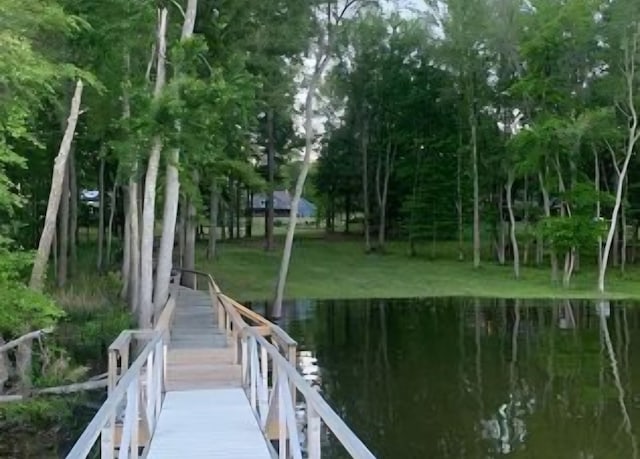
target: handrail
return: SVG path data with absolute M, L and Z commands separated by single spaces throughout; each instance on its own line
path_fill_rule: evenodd
M 214 307 L 218 307 L 219 326 L 224 328 L 235 338 L 233 342 L 241 341 L 241 352 L 236 354 L 241 365 L 242 383 L 248 393 L 251 405 L 267 437 L 278 440 L 278 456 L 282 458 L 302 459 L 302 448 L 296 418 L 296 402 L 298 392 L 306 403 L 307 432 L 304 438 L 308 459 L 319 459 L 321 448 L 321 426 L 322 422 L 330 430 L 352 457 L 360 459 L 375 459 L 374 455 L 320 395 L 298 372 L 296 367 L 297 343 L 285 331 L 262 316 L 222 293 L 210 274 L 198 271 L 182 269 L 182 271 L 206 278 Z M 265 338 L 265 331 L 274 343 Z M 246 319 L 254 325 L 247 324 Z
M 320 421 L 324 423 L 353 458 L 372 459 L 376 458 L 364 444 L 335 412 L 322 397 L 275 348 L 253 327 L 247 327 L 242 332 L 248 348 L 246 353 L 250 354 L 243 362 L 242 374 L 246 377 L 245 383 L 249 386 L 250 400 L 265 429 L 276 412 L 279 417 L 280 430 L 279 428 L 280 445 L 286 445 L 286 436 L 281 426 L 286 425 L 286 430 L 291 440 L 287 443 L 291 450 L 289 456 L 296 458 L 302 456 L 302 452 L 294 449 L 301 443 L 292 440 L 297 436 L 296 414 L 291 399 L 295 400 L 296 392 L 301 394 L 306 404 L 307 418 L 307 456 L 311 459 L 320 458 Z M 271 378 L 272 388 L 268 388 L 269 362 L 272 366 L 272 371 L 276 376 Z
M 227 313 L 230 314 L 236 323 L 237 328 L 243 328 L 250 325 L 243 320 L 240 324 L 232 310 L 234 310 L 243 318 L 249 319 L 252 322 L 268 328 L 273 338 L 278 341 L 278 345 L 285 351 L 290 353 L 292 348 L 297 347 L 297 342 L 292 338 L 280 327 L 254 311 L 241 304 L 232 298 L 223 293 L 211 275 L 205 272 L 182 268 L 175 268 L 181 271 L 203 277 L 207 280 L 210 289 L 210 294 L 216 297 L 217 301 L 222 304 Z M 219 326 L 224 327 L 221 315 L 219 315 Z
M 159 332 L 154 332 L 151 338 L 131 365 L 115 386 L 105 401 L 66 457 L 68 459 L 83 459 L 89 455 L 99 437 L 102 437 L 101 457 L 110 458 L 114 457 L 115 439 L 115 420 L 122 402 L 126 402 L 125 415 L 123 422 L 123 429 L 119 446 L 119 458 L 138 457 L 138 440 L 139 416 L 141 412 L 148 425 L 151 433 L 160 414 L 162 393 L 164 364 L 163 335 Z M 121 333 L 118 341 L 126 340 Z M 139 403 L 141 399 L 145 402 L 143 407 Z M 146 385 L 142 376 L 146 375 Z

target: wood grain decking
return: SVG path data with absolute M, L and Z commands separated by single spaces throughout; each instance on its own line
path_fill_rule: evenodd
M 184 287 L 176 287 L 174 293 L 176 300 L 176 308 L 171 330 L 171 339 L 167 354 L 166 391 L 201 389 L 210 389 L 224 387 L 241 387 L 241 367 L 234 362 L 235 354 L 224 332 L 219 329 L 208 292 L 194 290 Z
M 272 458 L 270 452 L 243 390 L 239 388 L 229 389 L 197 390 L 178 392 L 170 392 L 166 394 L 161 414 L 147 455 L 147 459 L 210 458 L 258 459 Z

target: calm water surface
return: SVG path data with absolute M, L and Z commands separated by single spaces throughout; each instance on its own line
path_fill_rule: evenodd
M 299 342 L 299 365 L 309 381 L 318 387 L 327 400 L 379 458 L 583 458 L 637 458 L 640 416 L 640 308 L 620 303 L 598 306 L 594 302 L 449 299 L 299 302 L 287 305 L 281 325 Z M 348 457 L 327 432 L 325 458 Z

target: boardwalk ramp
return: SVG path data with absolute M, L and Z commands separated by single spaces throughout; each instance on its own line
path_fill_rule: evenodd
M 269 458 L 320 459 L 322 431 L 328 429 L 352 457 L 370 459 L 375 457 L 298 372 L 296 366 L 296 342 L 277 326 L 222 293 L 209 275 L 192 271 L 196 278 L 205 278 L 207 290 L 173 285 L 168 302 L 158 319 L 154 330 L 124 330 L 109 348 L 109 390 L 108 397 L 67 456 L 68 459 L 80 459 L 97 456 L 112 459 L 147 458 L 151 459 L 178 458 L 217 458 L 258 459 Z M 130 364 L 130 354 L 136 357 Z

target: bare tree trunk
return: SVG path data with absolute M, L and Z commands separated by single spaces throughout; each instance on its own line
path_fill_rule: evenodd
M 139 201 L 138 197 L 139 193 L 139 185 L 137 181 L 137 163 L 134 167 L 134 172 L 129 180 L 129 204 L 128 208 L 130 225 L 130 276 L 128 298 L 129 296 L 129 305 L 132 312 L 137 314 L 139 303 L 140 275 L 140 256 Z
M 123 253 L 121 270 L 122 286 L 120 297 L 124 300 L 127 299 L 130 279 L 131 257 L 131 221 L 129 207 L 129 194 L 128 187 L 124 187 L 124 194 L 123 199 L 124 215 Z
M 185 247 L 183 264 L 184 268 L 191 270 L 195 270 L 195 252 L 196 240 L 197 214 L 193 196 L 187 199 L 188 204 L 187 209 L 185 236 Z M 191 273 L 183 273 L 182 280 L 183 285 L 191 288 L 195 288 L 195 275 Z M 197 191 L 198 186 L 199 176 L 197 172 L 193 176 L 194 187 Z
M 54 165 L 50 192 L 45 219 L 44 227 L 41 235 L 31 275 L 29 287 L 40 292 L 43 288 L 45 271 L 48 260 L 55 231 L 57 217 L 61 196 L 68 155 L 70 150 L 80 110 L 80 105 L 83 87 L 82 81 L 78 79 L 71 104 L 70 113 L 66 129 Z
M 225 241 L 227 239 L 226 214 L 225 204 L 224 200 L 223 200 L 219 202 L 220 222 L 221 222 L 220 229 L 221 234 L 220 235 L 222 241 Z
M 275 175 L 275 154 L 274 131 L 274 116 L 273 109 L 269 108 L 267 112 L 267 135 L 268 139 L 267 152 L 268 185 L 265 212 L 265 250 L 269 251 L 273 249 L 274 209 L 274 197 Z
M 368 254 L 371 250 L 370 231 L 370 214 L 369 191 L 369 186 L 368 182 L 369 178 L 368 167 L 368 146 L 369 142 L 368 123 L 366 119 L 363 122 L 363 128 L 361 134 L 362 171 L 363 201 L 363 222 L 364 228 L 365 250 Z
M 179 199 L 180 186 L 178 165 L 180 152 L 179 148 L 173 148 L 167 162 L 166 173 L 165 198 L 162 225 L 162 233 L 157 262 L 154 307 L 156 313 L 162 309 L 168 298 L 169 285 L 173 260 L 173 249 L 175 245 L 175 233 Z M 196 17 L 198 0 L 189 0 L 185 14 L 181 36 L 182 43 L 188 40 L 193 36 Z M 178 122 L 176 127 L 179 132 L 180 127 Z
M 106 266 L 109 267 L 111 262 L 111 256 L 113 233 L 113 223 L 115 215 L 117 200 L 117 180 L 114 180 L 113 187 L 110 194 L 110 213 L 107 228 L 106 237 L 107 235 L 106 244 L 106 252 L 105 256 L 106 260 Z
M 511 169 L 508 174 L 508 178 L 506 187 L 506 193 L 507 205 L 510 222 L 510 236 L 512 248 L 514 273 L 516 279 L 518 279 L 520 275 L 520 266 L 519 251 L 515 228 L 515 221 L 512 202 L 512 190 L 514 179 L 514 173 Z
M 545 215 L 548 219 L 551 215 L 550 201 L 548 191 L 545 185 L 543 175 L 540 170 L 538 173 L 539 182 L 543 199 L 543 204 Z M 555 248 L 551 247 L 550 255 L 551 265 L 551 278 L 552 282 L 558 282 L 558 260 Z
M 217 227 L 219 202 L 219 196 L 216 179 L 214 179 L 211 186 L 210 195 L 210 225 L 208 246 L 207 259 L 212 260 L 216 258 Z
M 505 222 L 503 218 L 503 192 L 499 188 L 498 193 L 499 198 L 498 201 L 498 218 L 497 253 L 498 261 L 500 265 L 506 265 L 506 233 Z
M 161 135 L 156 135 L 153 139 L 146 172 L 144 188 L 144 202 L 143 209 L 140 266 L 141 270 L 140 285 L 140 293 L 138 313 L 138 327 L 143 328 L 151 328 L 152 322 L 153 304 L 152 300 L 153 280 L 153 247 L 155 220 L 155 209 L 156 187 L 160 157 L 163 145 L 163 141 Z M 165 84 L 166 76 L 165 62 L 166 58 L 166 43 L 167 9 L 163 8 L 159 14 L 158 38 L 157 73 L 154 91 L 154 98 L 158 99 Z
M 621 207 L 620 220 L 621 229 L 620 234 L 621 239 L 620 250 L 620 269 L 623 274 L 626 268 L 627 254 L 627 232 L 626 209 L 626 199 L 628 192 L 628 182 L 625 177 L 625 196 L 623 199 Z
M 240 221 L 242 213 L 241 185 L 239 179 L 235 183 L 235 216 L 236 234 L 238 239 L 242 238 L 241 237 L 241 225 Z
M 596 148 L 593 146 L 594 160 L 595 165 L 594 168 L 594 181 L 595 189 L 597 197 L 596 206 L 596 217 L 597 221 L 600 221 L 601 215 L 600 184 L 600 165 L 599 156 Z M 600 271 L 602 263 L 602 238 L 599 234 L 598 239 L 598 267 Z
M 62 188 L 61 202 L 59 208 L 59 218 L 58 223 L 59 235 L 58 239 L 59 247 L 59 260 L 57 270 L 57 284 L 58 288 L 62 288 L 65 286 L 67 279 L 68 255 L 69 229 L 69 214 L 70 210 L 69 193 L 69 162 L 67 162 L 67 166 L 65 171 Z
M 105 165 L 106 161 L 104 157 L 104 152 L 103 152 L 100 159 L 99 174 L 98 180 L 99 186 L 99 214 L 98 235 L 97 239 L 98 247 L 97 260 L 96 264 L 98 272 L 101 272 L 103 267 L 103 258 L 104 236 L 105 206 L 106 202 L 105 189 Z
M 464 261 L 464 245 L 463 210 L 462 187 L 462 150 L 461 146 L 462 142 L 460 141 L 457 157 L 457 170 L 456 183 L 457 189 L 456 206 L 458 221 L 458 261 Z
M 69 269 L 70 274 L 73 276 L 76 271 L 77 257 L 77 245 L 78 223 L 78 196 L 77 175 L 74 149 L 72 148 L 70 152 L 69 161 L 70 211 L 69 245 L 70 246 Z
M 285 242 L 277 284 L 275 300 L 272 309 L 271 315 L 275 318 L 281 317 L 284 292 L 289 266 L 297 218 L 299 202 L 302 194 L 307 175 L 309 171 L 311 163 L 311 156 L 313 149 L 313 141 L 314 133 L 312 124 L 314 111 L 313 106 L 316 89 L 321 77 L 328 62 L 328 55 L 324 54 L 318 58 L 317 64 L 313 75 L 309 83 L 305 103 L 305 153 L 302 167 L 296 182 L 294 195 L 291 204 L 289 220 Z
M 563 287 L 570 287 L 571 277 L 574 270 L 576 257 L 575 256 L 576 252 L 573 246 L 565 255 L 565 259 L 563 277 Z
M 480 266 L 481 247 L 480 234 L 479 196 L 478 158 L 477 143 L 477 121 L 474 113 L 471 117 L 471 131 L 472 153 L 473 179 L 473 258 L 473 264 L 476 269 Z
M 386 225 L 386 213 L 389 181 L 393 162 L 395 154 L 395 150 L 390 141 L 388 141 L 384 159 L 384 176 L 380 184 L 382 162 L 379 156 L 376 172 L 376 193 L 378 201 L 379 211 L 378 246 L 378 249 L 384 253 Z
M 608 232 L 598 278 L 598 289 L 600 293 L 604 293 L 605 289 L 605 279 L 609 256 L 611 251 L 614 236 L 616 229 L 618 217 L 622 204 L 623 190 L 626 179 L 629 164 L 634 152 L 636 144 L 640 138 L 640 133 L 638 130 L 638 116 L 635 104 L 635 92 L 636 76 L 635 72 L 636 56 L 628 56 L 629 52 L 627 49 L 625 73 L 627 96 L 627 105 L 626 109 L 629 111 L 630 125 L 628 132 L 628 138 L 623 166 L 618 175 L 615 203 L 611 218 L 611 223 Z M 639 23 L 633 33 L 633 49 L 637 50 L 640 39 L 640 25 Z
M 523 263 L 526 267 L 529 263 L 529 256 L 531 241 L 531 239 L 528 232 L 530 227 L 529 216 L 529 210 L 528 179 L 529 181 L 528 175 L 525 175 L 524 180 L 524 222 L 527 233 L 525 244 L 524 246 Z
M 184 265 L 185 244 L 188 207 L 188 200 L 184 194 L 181 198 L 181 201 L 179 209 L 179 235 L 178 239 L 179 249 L 179 263 L 182 268 Z

